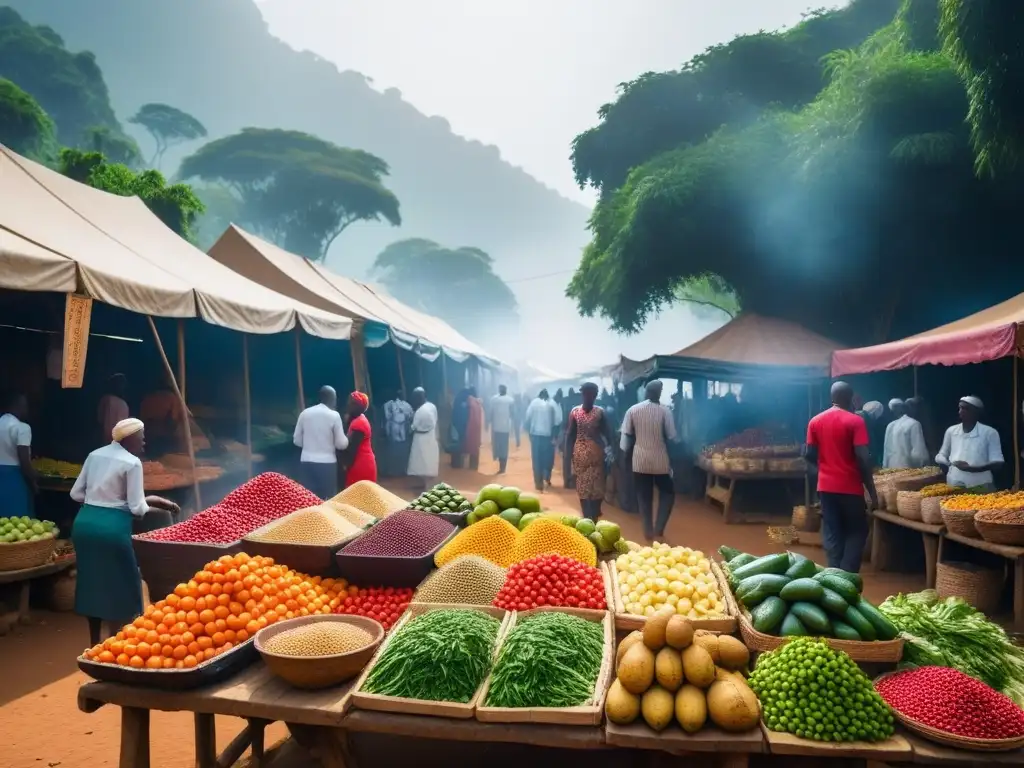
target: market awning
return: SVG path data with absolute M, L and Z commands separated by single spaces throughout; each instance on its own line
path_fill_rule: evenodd
M 0 231 L 6 233 L 0 241 L 0 255 L 9 267 L 0 278 L 4 287 L 27 290 L 81 290 L 99 301 L 144 314 L 162 317 L 200 317 L 209 323 L 248 333 L 267 334 L 290 330 L 298 323 L 310 334 L 332 339 L 349 339 L 352 323 L 348 317 L 318 309 L 272 291 L 229 270 L 175 234 L 137 198 L 117 196 L 83 185 L 0 146 Z M 69 280 L 67 268 L 57 268 L 58 258 L 66 260 L 77 280 Z
M 607 371 L 620 381 L 630 381 L 654 375 L 679 378 L 692 377 L 730 381 L 737 381 L 768 376 L 793 381 L 806 381 L 828 377 L 832 353 L 841 346 L 792 322 L 745 313 L 693 344 L 671 355 L 656 356 L 642 362 L 621 358 L 620 363 Z
M 487 364 L 497 365 L 498 361 L 439 319 L 415 310 L 373 286 L 336 274 L 295 254 L 291 253 L 232 224 L 211 248 L 209 254 L 213 259 L 234 271 L 268 288 L 329 311 L 380 326 L 383 336 L 373 333 L 372 326 L 368 328 L 367 343 L 371 346 L 379 345 L 389 338 L 402 348 L 415 350 L 425 358 L 433 360 L 443 351 L 449 357 L 460 362 L 472 356 Z
M 1020 354 L 1024 340 L 1020 338 L 1020 329 L 1024 321 L 1024 293 L 962 319 L 901 340 L 867 347 L 837 351 L 833 356 L 831 369 L 834 376 L 892 370 L 913 366 L 931 364 L 948 366 L 980 363 Z

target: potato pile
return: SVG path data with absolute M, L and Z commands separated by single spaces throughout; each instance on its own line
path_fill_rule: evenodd
M 336 621 L 319 621 L 295 627 L 274 636 L 261 645 L 270 654 L 294 657 L 325 657 L 359 650 L 371 644 L 374 638 L 367 630 L 349 623 Z
M 448 603 L 474 605 L 491 605 L 504 583 L 507 574 L 505 569 L 480 556 L 474 555 L 462 555 L 443 566 L 432 574 L 421 584 L 414 597 L 414 602 L 435 603 Z
M 642 631 L 634 631 L 619 644 L 616 656 L 617 675 L 608 692 L 605 709 L 609 721 L 618 724 L 632 723 L 640 717 L 655 731 L 663 731 L 674 719 L 686 733 L 694 733 L 703 728 L 709 717 L 713 724 L 727 732 L 745 732 L 757 727 L 760 719 L 760 705 L 742 673 L 750 662 L 749 650 L 735 637 L 694 630 L 687 618 L 665 611 L 648 619 Z
M 346 504 L 354 507 L 379 519 L 385 517 L 394 512 L 408 508 L 409 503 L 372 481 L 364 480 L 353 484 L 332 498 L 330 502 L 336 504 Z
M 260 532 L 251 534 L 245 538 L 252 541 L 327 546 L 332 546 L 359 533 L 361 529 L 333 511 L 325 505 L 298 510 L 276 521 Z

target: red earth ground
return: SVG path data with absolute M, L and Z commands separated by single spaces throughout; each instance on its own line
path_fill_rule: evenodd
M 19 627 L 0 639 L 0 667 L 3 683 L 0 687 L 0 744 L 4 745 L 1 768 L 99 768 L 117 765 L 120 734 L 119 710 L 110 706 L 88 715 L 77 710 L 76 691 L 90 679 L 78 670 L 75 661 L 88 639 L 84 620 L 72 614 L 34 611 L 32 624 Z M 764 525 L 725 526 L 717 509 L 679 498 L 666 532 L 667 541 L 711 552 L 723 543 L 757 554 L 781 550 L 767 537 Z M 153 712 L 151 722 L 152 764 L 161 768 L 189 768 L 194 765 L 192 718 L 190 714 Z M 894 592 L 922 589 L 924 578 L 897 574 L 874 574 L 866 568 L 866 595 L 875 602 Z M 495 464 L 490 461 L 485 445 L 480 472 L 442 468 L 443 479 L 455 487 L 470 491 L 494 480 Z M 519 450 L 513 447 L 507 474 L 499 479 L 503 484 L 529 488 L 532 484 L 528 443 Z M 620 524 L 626 539 L 642 540 L 638 518 L 606 506 L 605 517 Z M 580 510 L 575 492 L 557 488 L 546 494 L 545 508 Z M 217 720 L 218 743 L 222 749 L 242 728 L 241 720 L 225 717 Z M 282 724 L 274 724 L 266 736 L 270 745 L 287 735 Z M 409 489 L 389 483 L 390 489 L 409 499 L 416 494 Z M 820 550 L 796 547 L 815 559 L 822 559 Z M 562 484 L 556 467 L 555 485 Z

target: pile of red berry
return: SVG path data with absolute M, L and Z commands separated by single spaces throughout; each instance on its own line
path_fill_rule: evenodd
M 410 588 L 376 587 L 365 589 L 350 587 L 348 593 L 335 610 L 335 614 L 346 614 L 362 616 L 376 620 L 387 630 L 398 620 L 413 598 L 414 590 Z
M 1024 711 L 1008 697 L 960 671 L 944 667 L 923 667 L 893 674 L 876 683 L 876 690 L 893 709 L 906 717 L 938 730 L 964 737 L 979 739 L 1006 739 L 1024 736 Z
M 387 516 L 342 550 L 343 555 L 365 555 L 383 557 L 423 557 L 434 551 L 456 529 L 453 525 L 437 515 L 413 510 L 402 510 Z
M 513 565 L 508 569 L 505 583 L 492 603 L 497 607 L 509 610 L 526 610 L 542 606 L 574 607 L 603 610 L 607 608 L 603 576 L 598 569 L 575 560 L 558 554 L 544 554 Z
M 235 489 L 219 503 L 178 524 L 137 536 L 142 539 L 170 542 L 206 543 L 228 543 L 237 541 L 254 530 L 296 510 L 321 504 L 321 500 L 306 488 L 278 473 L 269 472 L 261 474 Z

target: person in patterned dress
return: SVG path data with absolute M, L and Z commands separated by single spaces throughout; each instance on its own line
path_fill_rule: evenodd
M 569 416 L 566 432 L 565 453 L 571 457 L 571 466 L 582 511 L 586 518 L 597 520 L 601 514 L 601 508 L 605 493 L 605 466 L 606 454 L 613 441 L 611 425 L 602 408 L 595 405 L 598 389 L 597 384 L 587 383 L 581 386 L 582 404 L 572 409 Z

